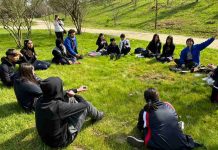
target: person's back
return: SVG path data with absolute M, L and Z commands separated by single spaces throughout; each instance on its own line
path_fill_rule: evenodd
M 6 57 L 2 57 L 1 60 L 2 62 L 0 66 L 0 78 L 3 84 L 7 86 L 12 86 L 13 84 L 13 82 L 12 77 L 14 76 L 15 68 L 14 68 L 15 66 L 11 63 L 10 63 Z

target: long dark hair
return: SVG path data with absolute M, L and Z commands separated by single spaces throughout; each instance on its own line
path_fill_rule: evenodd
M 166 41 L 165 45 L 168 45 L 167 40 L 170 39 L 171 41 L 170 45 L 168 46 L 170 46 L 174 45 L 173 38 L 173 37 L 169 35 L 166 39 Z
M 19 72 L 21 81 L 26 82 L 30 81 L 31 82 L 38 84 L 38 83 L 33 73 L 34 68 L 31 64 L 27 63 L 22 63 L 19 67 Z
M 105 35 L 102 33 L 100 33 L 98 37 L 97 41 L 101 41 L 101 36 Z
M 157 110 L 158 108 L 155 104 L 156 101 L 159 101 L 159 94 L 156 89 L 152 88 L 148 88 L 144 93 L 144 97 L 147 103 L 144 108 L 146 112 L 147 110 L 148 112 L 152 110 Z
M 160 39 L 158 34 L 154 34 L 153 37 L 152 42 L 155 43 L 155 38 L 157 35 L 158 39 L 157 43 L 160 42 Z

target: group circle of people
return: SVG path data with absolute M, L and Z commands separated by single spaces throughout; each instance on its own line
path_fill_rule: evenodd
M 44 80 L 40 79 L 35 73 L 35 70 L 45 70 L 50 67 L 50 63 L 38 60 L 34 46 L 32 41 L 28 39 L 24 41 L 24 47 L 19 51 L 11 49 L 6 50 L 6 56 L 1 58 L 0 73 L 0 77 L 4 86 L 13 86 L 16 97 L 19 105 L 27 112 L 35 111 L 35 115 L 36 127 L 39 135 L 43 142 L 52 147 L 65 147 L 74 141 L 81 129 L 87 117 L 91 117 L 93 122 L 99 121 L 104 117 L 104 113 L 98 110 L 88 101 L 81 97 L 78 93 L 88 90 L 87 86 L 81 86 L 75 89 L 63 90 L 63 81 L 58 77 L 50 77 Z M 128 136 L 127 141 L 134 146 L 141 147 L 145 146 L 155 150 L 187 150 L 202 146 L 191 138 L 191 136 L 185 135 L 182 130 L 185 123 L 178 121 L 178 116 L 174 108 L 170 103 L 161 101 L 157 90 L 153 88 L 149 88 L 144 93 L 146 104 L 139 114 L 138 122 L 137 126 L 142 135 L 142 140 L 132 136 Z M 157 61 L 164 62 L 169 62 L 174 60 L 178 68 L 186 68 L 193 70 L 200 65 L 200 51 L 204 49 L 215 40 L 215 36 L 200 44 L 194 45 L 194 40 L 191 38 L 187 39 L 186 44 L 188 46 L 181 51 L 180 59 L 173 59 L 175 47 L 172 36 L 168 36 L 161 52 L 162 45 L 158 34 L 155 34 L 152 40 L 145 49 L 141 48 L 135 49 L 135 53 L 147 58 L 155 57 Z M 55 42 L 56 46 L 52 51 L 53 58 L 52 63 L 64 65 L 80 64 L 79 59 L 83 59 L 83 56 L 78 53 L 78 45 L 76 37 L 76 31 L 72 29 L 69 30 L 65 39 L 63 38 L 66 33 L 63 21 L 55 14 L 54 27 L 55 25 L 55 33 L 57 38 Z M 109 55 L 111 59 L 119 60 L 121 56 L 125 56 L 129 54 L 131 49 L 130 42 L 123 33 L 120 36 L 121 42 L 117 45 L 114 37 L 110 39 L 110 44 L 108 44 L 102 32 L 96 41 L 97 49 L 94 53 L 100 55 Z M 218 103 L 218 70 L 215 66 L 211 65 L 212 71 L 209 75 L 213 78 L 214 82 L 211 98 L 211 102 Z M 19 64 L 19 70 L 15 69 L 16 64 Z M 94 57 L 93 53 L 89 55 Z

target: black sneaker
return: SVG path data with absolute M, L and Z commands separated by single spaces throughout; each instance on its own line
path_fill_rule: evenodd
M 137 139 L 137 138 L 132 136 L 128 136 L 127 138 L 127 142 L 131 144 L 132 146 L 137 147 L 139 148 L 144 146 L 144 141 L 141 139 Z
M 96 122 L 97 121 L 102 120 L 103 116 L 104 118 L 104 113 L 102 112 L 98 112 L 98 116 L 96 118 L 92 119 L 92 123 Z

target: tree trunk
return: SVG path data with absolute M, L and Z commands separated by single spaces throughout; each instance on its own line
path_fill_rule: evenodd
M 157 24 L 158 10 L 158 0 L 155 0 L 155 29 L 157 29 Z

